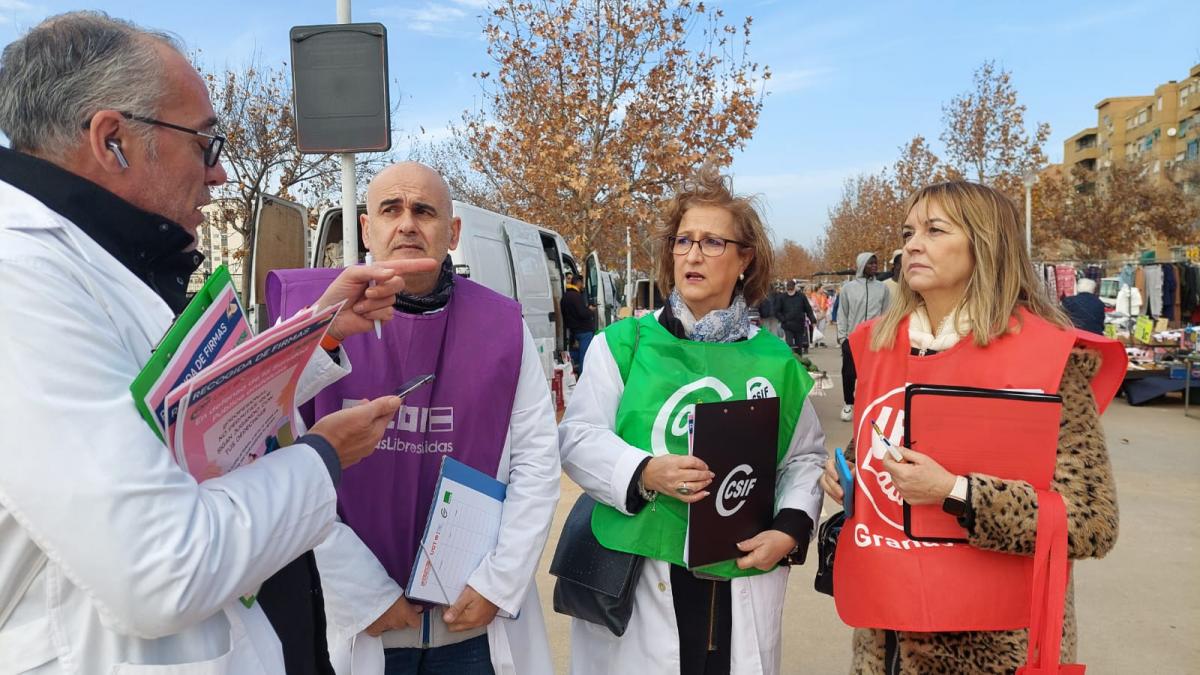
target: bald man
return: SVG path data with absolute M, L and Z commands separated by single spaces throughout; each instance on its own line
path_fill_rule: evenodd
M 360 219 L 363 239 L 377 262 L 433 257 L 440 264 L 436 271 L 404 274 L 404 292 L 397 296 L 394 319 L 384 325 L 382 340 L 372 334 L 350 338 L 341 344 L 355 366 L 351 374 L 319 395 L 305 415 L 316 418 L 379 392 L 389 392 L 415 376 L 434 372 L 434 382 L 411 393 L 372 456 L 344 474 L 338 496 L 339 525 L 315 553 L 323 585 L 333 662 L 377 656 L 380 640 L 386 655 L 386 673 L 457 674 L 512 672 L 535 675 L 552 671 L 544 624 L 533 580 L 558 497 L 560 471 L 554 411 L 538 354 L 517 302 L 454 274 L 448 253 L 458 245 L 462 222 L 454 215 L 448 188 L 437 172 L 419 163 L 407 162 L 387 167 L 371 181 L 367 194 L 368 210 Z M 447 607 L 411 602 L 403 596 L 428 518 L 442 457 L 451 457 L 507 484 L 498 544 L 469 576 L 467 588 Z M 272 314 L 286 314 L 311 302 L 335 272 L 318 270 L 293 270 L 275 274 L 276 297 L 269 298 Z

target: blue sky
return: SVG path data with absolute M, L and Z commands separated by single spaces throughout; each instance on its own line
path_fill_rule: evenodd
M 1148 94 L 1160 83 L 1186 77 L 1189 68 L 1200 61 L 1200 2 L 1181 0 L 1034 2 L 796 2 L 784 0 L 728 1 L 718 3 L 730 18 L 754 16 L 751 56 L 774 71 L 756 136 L 734 160 L 735 190 L 761 194 L 775 236 L 810 244 L 824 230 L 828 207 L 837 200 L 845 178 L 892 164 L 902 143 L 922 133 L 940 151 L 941 105 L 970 86 L 972 72 L 987 58 L 1010 70 L 1031 120 L 1050 122 L 1053 132 L 1046 151 L 1052 161 L 1061 160 L 1063 139 L 1096 122 L 1094 103 L 1109 96 Z M 470 73 L 493 68 L 480 33 L 486 0 L 353 0 L 353 20 L 383 22 L 389 30 L 390 74 L 402 98 L 397 126 L 407 133 L 422 128 L 436 137 L 466 109 L 478 106 L 480 90 Z M 335 22 L 335 0 L 282 2 L 278 0 L 147 3 L 115 0 L 90 6 L 139 23 L 176 32 L 212 66 L 244 64 L 256 53 L 269 63 L 285 60 L 290 26 Z M 53 0 L 0 0 L 0 44 L 6 44 L 45 17 L 82 6 Z

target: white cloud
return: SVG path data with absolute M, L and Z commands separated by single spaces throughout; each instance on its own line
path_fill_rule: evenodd
M 823 83 L 831 79 L 831 75 L 835 72 L 833 68 L 827 67 L 812 67 L 810 68 L 799 68 L 772 72 L 770 79 L 765 82 L 766 90 L 772 94 L 778 95 L 800 91 Z
M 450 0 L 450 2 L 438 2 L 426 0 L 418 5 L 385 7 L 371 10 L 371 14 L 378 18 L 390 18 L 400 22 L 399 29 L 438 36 L 462 33 L 457 24 L 463 19 L 477 15 L 477 11 L 486 9 L 489 0 Z M 472 26 L 471 31 L 476 32 L 477 28 Z

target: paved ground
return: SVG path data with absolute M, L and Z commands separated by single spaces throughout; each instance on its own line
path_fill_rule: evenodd
M 1079 656 L 1091 674 L 1159 673 L 1200 673 L 1200 408 L 1193 408 L 1191 418 L 1185 418 L 1179 398 L 1135 408 L 1117 399 L 1103 419 L 1116 476 L 1121 514 L 1121 534 L 1117 545 L 1106 559 L 1082 561 L 1076 565 L 1076 596 L 1080 635 Z M 783 674 L 847 673 L 850 660 L 850 630 L 837 618 L 832 599 L 812 590 L 816 544 L 809 563 L 792 571 L 785 608 Z M 537 579 L 558 671 L 566 674 L 569 649 L 568 619 L 551 611 L 552 578 L 547 570 L 561 524 L 580 490 L 564 476 L 560 505 Z M 848 440 L 851 425 L 840 421 L 840 353 L 836 348 L 814 349 L 813 360 L 836 377 L 839 387 L 814 400 L 831 448 Z

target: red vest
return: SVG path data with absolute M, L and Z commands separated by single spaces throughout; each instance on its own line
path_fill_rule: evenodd
M 902 501 L 881 465 L 882 446 L 873 453 L 870 421 L 874 419 L 893 444 L 903 444 L 904 387 L 908 384 L 939 384 L 1004 389 L 1035 389 L 1056 394 L 1070 351 L 1076 344 L 1101 351 L 1103 364 L 1091 383 L 1099 410 L 1103 412 L 1121 384 L 1127 359 L 1120 343 L 1080 331 L 1062 329 L 1020 309 L 1021 330 L 993 340 L 986 348 L 978 348 L 968 335 L 953 347 L 935 355 L 911 356 L 907 319 L 901 322 L 891 350 L 870 351 L 872 321 L 863 325 L 849 337 L 858 376 L 854 422 L 856 456 L 855 515 L 846 521 L 838 543 L 834 569 L 835 600 L 840 617 L 847 625 L 908 631 L 1010 630 L 1029 626 L 1032 558 L 977 549 L 965 544 L 932 544 L 913 541 L 904 534 Z

